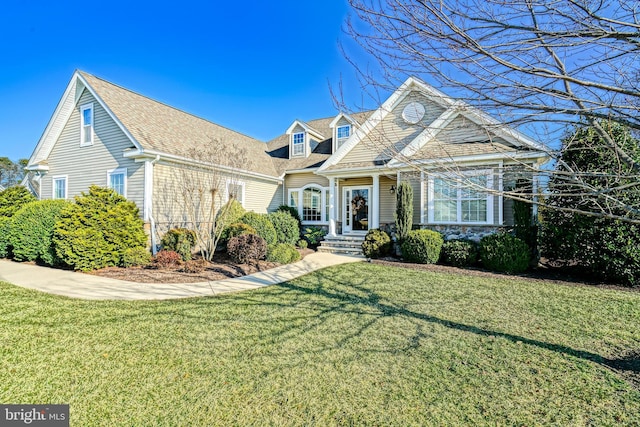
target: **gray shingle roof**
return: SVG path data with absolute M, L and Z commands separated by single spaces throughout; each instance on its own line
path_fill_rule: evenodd
M 268 153 L 272 156 L 275 166 L 280 174 L 288 170 L 295 170 L 319 167 L 331 156 L 333 131 L 329 126 L 335 117 L 335 116 L 307 121 L 303 122 L 317 132 L 326 137 L 315 147 L 308 157 L 296 158 L 289 159 L 289 135 L 283 134 L 268 142 Z M 374 111 L 365 111 L 365 112 L 350 114 L 350 117 L 361 126 Z
M 275 177 L 280 175 L 267 151 L 267 144 L 256 139 L 216 124 L 136 93 L 84 72 L 79 72 L 137 141 L 146 149 L 181 156 L 199 147 L 216 142 L 227 144 L 246 150 L 248 159 L 247 170 Z M 229 165 L 226 159 L 219 159 L 218 164 Z

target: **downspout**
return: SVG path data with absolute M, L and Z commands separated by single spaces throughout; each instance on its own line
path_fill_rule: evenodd
M 152 202 L 153 204 L 153 197 L 150 198 L 149 214 L 150 228 L 151 240 L 152 254 L 155 255 L 157 254 L 156 227 L 155 222 L 153 215 Z M 160 159 L 159 153 L 151 163 L 152 168 Z M 151 184 L 151 188 L 153 188 L 153 181 Z

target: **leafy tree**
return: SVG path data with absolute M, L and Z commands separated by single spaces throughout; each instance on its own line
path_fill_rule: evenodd
M 604 141 L 593 127 L 584 125 L 576 128 L 574 132 L 563 139 L 563 153 L 549 186 L 550 193 L 543 211 L 543 234 L 542 243 L 543 255 L 556 261 L 581 265 L 595 275 L 629 285 L 640 285 L 640 224 L 632 222 L 640 219 L 640 214 L 635 215 L 620 207 L 620 203 L 633 207 L 640 207 L 640 181 L 632 166 L 622 161 L 614 150 Z M 602 122 L 600 124 L 618 144 L 636 160 L 640 162 L 640 141 L 633 137 L 628 128 L 614 122 Z M 588 183 L 592 191 L 586 193 L 578 180 Z M 610 217 L 626 216 L 630 221 Z M 575 178 L 576 173 L 583 175 Z
M 28 163 L 28 159 L 21 159 L 17 162 L 13 162 L 7 157 L 0 157 L 0 185 L 8 188 L 17 184 L 21 181 L 24 176 L 24 169 Z

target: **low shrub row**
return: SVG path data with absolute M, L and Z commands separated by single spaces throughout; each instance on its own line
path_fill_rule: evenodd
M 508 233 L 498 233 L 489 235 L 482 238 L 479 243 L 468 240 L 452 240 L 445 242 L 441 234 L 431 230 L 411 230 L 400 244 L 402 256 L 405 261 L 426 264 L 432 264 L 438 262 L 458 267 L 467 267 L 479 264 L 490 270 L 499 272 L 516 273 L 524 271 L 528 268 L 531 257 L 530 250 L 526 243 Z M 368 232 L 362 245 L 364 255 L 370 258 L 377 258 L 382 257 L 390 253 L 392 246 L 391 238 L 385 231 L 374 229 Z

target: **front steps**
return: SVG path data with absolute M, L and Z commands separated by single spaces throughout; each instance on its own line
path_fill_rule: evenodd
M 332 253 L 340 255 L 347 255 L 364 257 L 361 246 L 364 240 L 365 235 L 340 235 L 332 236 L 326 235 L 317 250 L 319 252 Z

